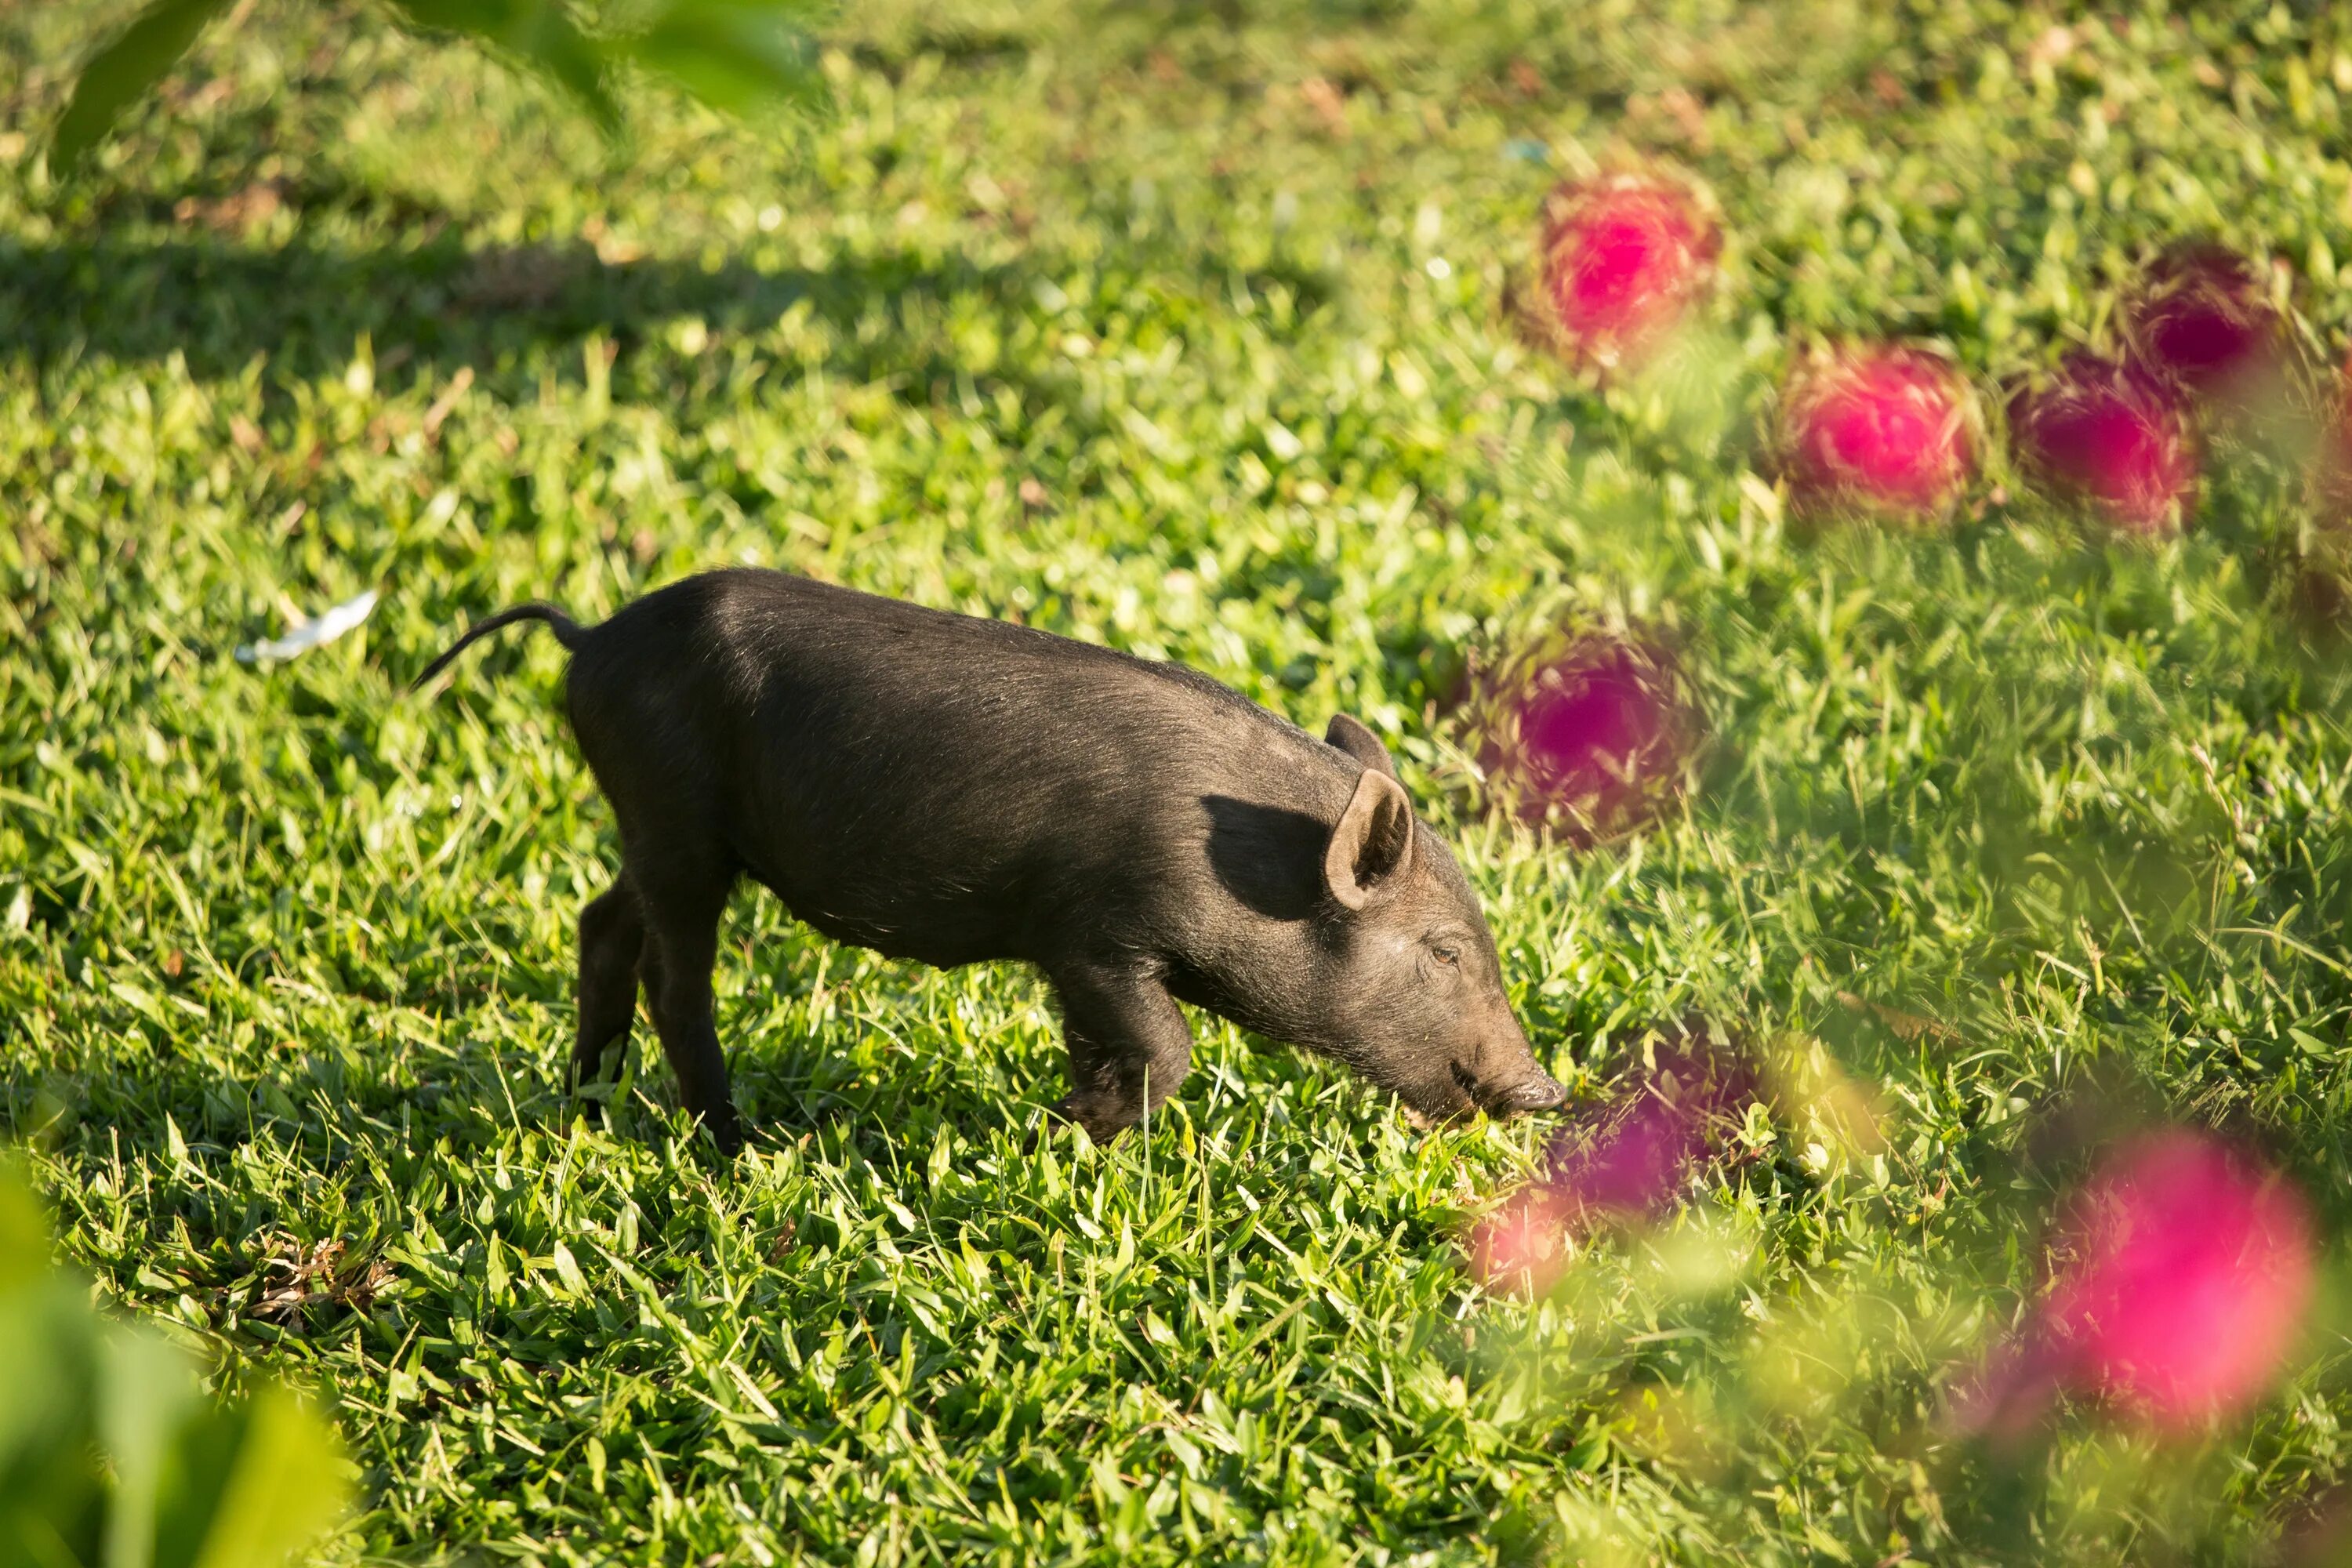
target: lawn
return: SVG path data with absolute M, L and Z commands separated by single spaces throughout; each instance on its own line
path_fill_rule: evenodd
M 2118 303 L 2165 246 L 2203 236 L 2263 260 L 2307 362 L 2334 366 L 2351 335 L 2350 23 L 2315 4 L 2141 7 L 2090 26 L 2012 5 L 1409 4 L 852 6 L 830 36 L 828 115 L 743 126 L 648 91 L 617 150 L 538 84 L 351 7 L 273 0 L 214 37 L 68 187 L 34 158 L 83 47 L 129 8 L 81 0 L 0 11 L 0 1111 L 78 1264 L 120 1310 L 170 1325 L 232 1385 L 268 1373 L 310 1390 L 345 1432 L 362 1498 L 332 1562 L 2171 1563 L 2300 1560 L 2352 1461 L 2339 1232 L 2350 1218 L 2352 681 L 2308 584 L 2329 524 L 2278 442 L 2219 429 L 2181 534 L 2117 538 L 2013 472 L 2000 447 L 1946 527 L 1808 527 L 1765 458 L 1778 384 L 1807 345 L 1862 334 L 1937 344 L 1997 417 L 2009 380 L 2114 332 Z M 1197 1073 L 1144 1136 L 1025 1146 L 1063 1067 L 1043 984 L 1010 968 L 929 973 L 817 941 L 747 891 L 725 928 L 719 1006 L 753 1143 L 730 1167 L 694 1137 L 656 1053 L 588 1120 L 562 1092 L 576 913 L 615 864 L 610 820 L 564 730 L 553 642 L 511 633 L 423 700 L 405 683 L 472 616 L 543 595 L 590 619 L 691 570 L 748 561 L 1184 661 L 1314 730 L 1344 710 L 1381 732 L 1486 903 L 1519 1016 L 1580 1104 L 1612 1094 L 1689 1017 L 1838 1088 L 1746 1104 L 1659 1223 L 1593 1235 L 1539 1301 L 1476 1283 L 1462 1236 L 1539 1157 L 1541 1124 L 1420 1130 L 1340 1069 L 1199 1017 Z M 2307 1329 L 2266 1399 L 2171 1436 L 2081 1399 L 2006 1447 L 1969 1435 L 1956 1396 L 2042 1288 L 2053 1208 L 2121 1129 L 2165 1121 L 2222 1129 L 2293 1175 L 2330 1241 Z M 1653 820 L 1597 840 L 1530 829 L 1481 780 L 1476 676 L 1565 627 L 1671 647 L 1704 737 Z M 1718 212 L 1725 245 L 1695 333 L 1654 373 L 1594 382 L 1526 339 L 1507 302 L 1552 185 L 1632 157 L 1684 172 Z M 231 652 L 372 586 L 382 603 L 360 632 L 274 668 Z

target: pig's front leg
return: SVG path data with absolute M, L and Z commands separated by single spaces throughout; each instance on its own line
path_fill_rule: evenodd
M 1056 1113 L 1085 1127 L 1095 1142 L 1105 1142 L 1164 1103 L 1189 1070 L 1192 1041 L 1188 1024 L 1159 974 L 1127 964 L 1076 962 L 1056 964 L 1048 972 L 1063 1009 L 1073 1089 L 1055 1108 Z

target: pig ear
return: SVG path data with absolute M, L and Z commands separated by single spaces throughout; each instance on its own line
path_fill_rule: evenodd
M 1377 737 L 1364 724 L 1342 712 L 1332 717 L 1324 737 L 1326 743 L 1346 753 L 1367 768 L 1396 778 L 1396 772 L 1391 758 Z
M 1353 795 L 1333 831 L 1323 860 L 1325 883 L 1331 896 L 1346 908 L 1360 910 L 1392 888 L 1412 864 L 1413 819 L 1410 802 L 1397 781 L 1386 773 L 1368 767 L 1360 775 Z

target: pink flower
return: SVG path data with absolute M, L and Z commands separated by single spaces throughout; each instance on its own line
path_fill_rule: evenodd
M 2276 345 L 2277 321 L 2254 268 L 2241 257 L 2219 246 L 2193 245 L 2178 247 L 2154 264 L 2125 313 L 2125 330 L 2138 361 L 2152 373 L 2200 395 L 2209 395 L 2238 388 L 2269 360 Z
M 1708 1121 L 1716 1106 L 1706 1100 L 1690 1096 L 1679 1101 L 1666 1098 L 1651 1083 L 1618 1105 L 1606 1121 L 1580 1137 L 1567 1131 L 1554 1136 L 1547 1184 L 1563 1212 L 1570 1216 L 1645 1217 L 1666 1206 L 1690 1165 L 1706 1151 Z
M 1654 695 L 1642 681 L 1631 653 L 1612 648 L 1582 668 L 1551 670 L 1529 697 L 1521 716 L 1520 732 L 1531 769 L 1551 791 L 1580 795 L 1601 794 L 1623 784 L 1636 759 L 1655 746 L 1663 733 L 1665 720 Z
M 1692 1169 L 1707 1153 L 1720 1117 L 1736 1111 L 1754 1092 L 1754 1077 L 1742 1063 L 1696 1045 L 1660 1049 L 1657 1071 L 1554 1135 L 1540 1173 L 1472 1229 L 1470 1264 L 1482 1283 L 1542 1293 L 1565 1266 L 1569 1234 L 1588 1226 L 1652 1217 L 1669 1206 Z
M 1945 363 L 1916 350 L 1875 344 L 1803 369 L 1793 378 L 1783 398 L 1788 470 L 1799 509 L 1811 513 L 1858 509 L 1920 522 L 1946 512 L 1974 470 L 1974 452 L 1964 419 L 1963 393 L 1958 377 Z
M 2176 1130 L 2129 1145 L 2083 1191 L 2068 1234 L 2077 1259 L 2044 1308 L 2054 1338 L 2076 1348 L 2081 1376 L 2164 1426 L 2180 1426 L 2248 1403 L 2265 1391 L 2291 1343 L 2312 1290 L 2313 1267 L 2311 1219 L 2300 1194 L 2203 1134 Z
M 1678 321 L 1704 281 L 1720 244 L 1716 229 L 1688 191 L 1658 181 L 1625 174 L 1558 188 L 1548 200 L 1542 238 L 1542 289 L 1558 344 L 1572 360 L 1607 368 L 1648 348 Z
M 2153 533 L 2176 526 L 2193 494 L 2200 461 L 2179 402 L 2163 383 L 2141 369 L 2080 353 L 2068 359 L 2050 381 L 2020 393 L 2011 405 L 2010 422 L 2021 457 L 2044 482 L 2084 501 L 2110 523 L 2137 531 Z
M 1596 837 L 1629 826 L 1675 784 L 1693 722 L 1677 697 L 1675 671 L 1660 651 L 1598 635 L 1573 637 L 1557 654 L 1539 659 L 1507 699 L 1498 745 L 1490 745 L 1486 761 L 1517 795 L 1525 814 L 1537 817 L 1557 809 L 1576 830 Z
M 1517 1290 L 1531 1296 L 1542 1295 L 1556 1282 L 1567 1260 L 1567 1216 L 1554 1194 L 1538 1182 L 1524 1187 L 1473 1226 L 1469 1247 L 1469 1265 L 1477 1280 L 1490 1289 Z
M 2062 1389 L 2101 1396 L 2158 1431 L 2178 1434 L 2253 1404 L 2272 1386 L 2295 1337 L 2313 1290 L 2315 1240 L 2308 1206 L 2297 1190 L 2208 1134 L 2175 1129 L 2137 1139 L 2119 1150 L 2079 1192 L 2061 1225 L 2057 1247 L 2064 1259 L 2026 1335 L 2001 1354 L 1975 1403 L 1974 1426 L 2014 1436 Z

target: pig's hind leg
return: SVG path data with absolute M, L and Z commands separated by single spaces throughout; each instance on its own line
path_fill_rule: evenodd
M 628 879 L 636 889 L 646 932 L 646 949 L 640 960 L 648 1007 L 688 1111 L 701 1121 L 723 1153 L 737 1153 L 744 1141 L 730 1094 L 729 1073 L 713 1020 L 711 976 L 716 959 L 717 928 L 734 879 L 733 870 L 671 860 L 656 866 L 632 865 Z
M 1058 1115 L 1083 1125 L 1095 1142 L 1105 1142 L 1161 1106 L 1189 1070 L 1192 1040 L 1188 1024 L 1160 976 L 1124 966 L 1078 963 L 1054 965 L 1049 974 L 1063 1008 L 1072 1089 L 1054 1109 Z
M 570 1066 L 570 1087 L 574 1092 L 609 1079 L 608 1063 L 616 1066 L 632 1024 L 639 988 L 639 960 L 646 944 L 646 931 L 634 892 L 624 879 L 583 907 L 579 922 L 579 979 L 577 997 L 577 1031 Z

